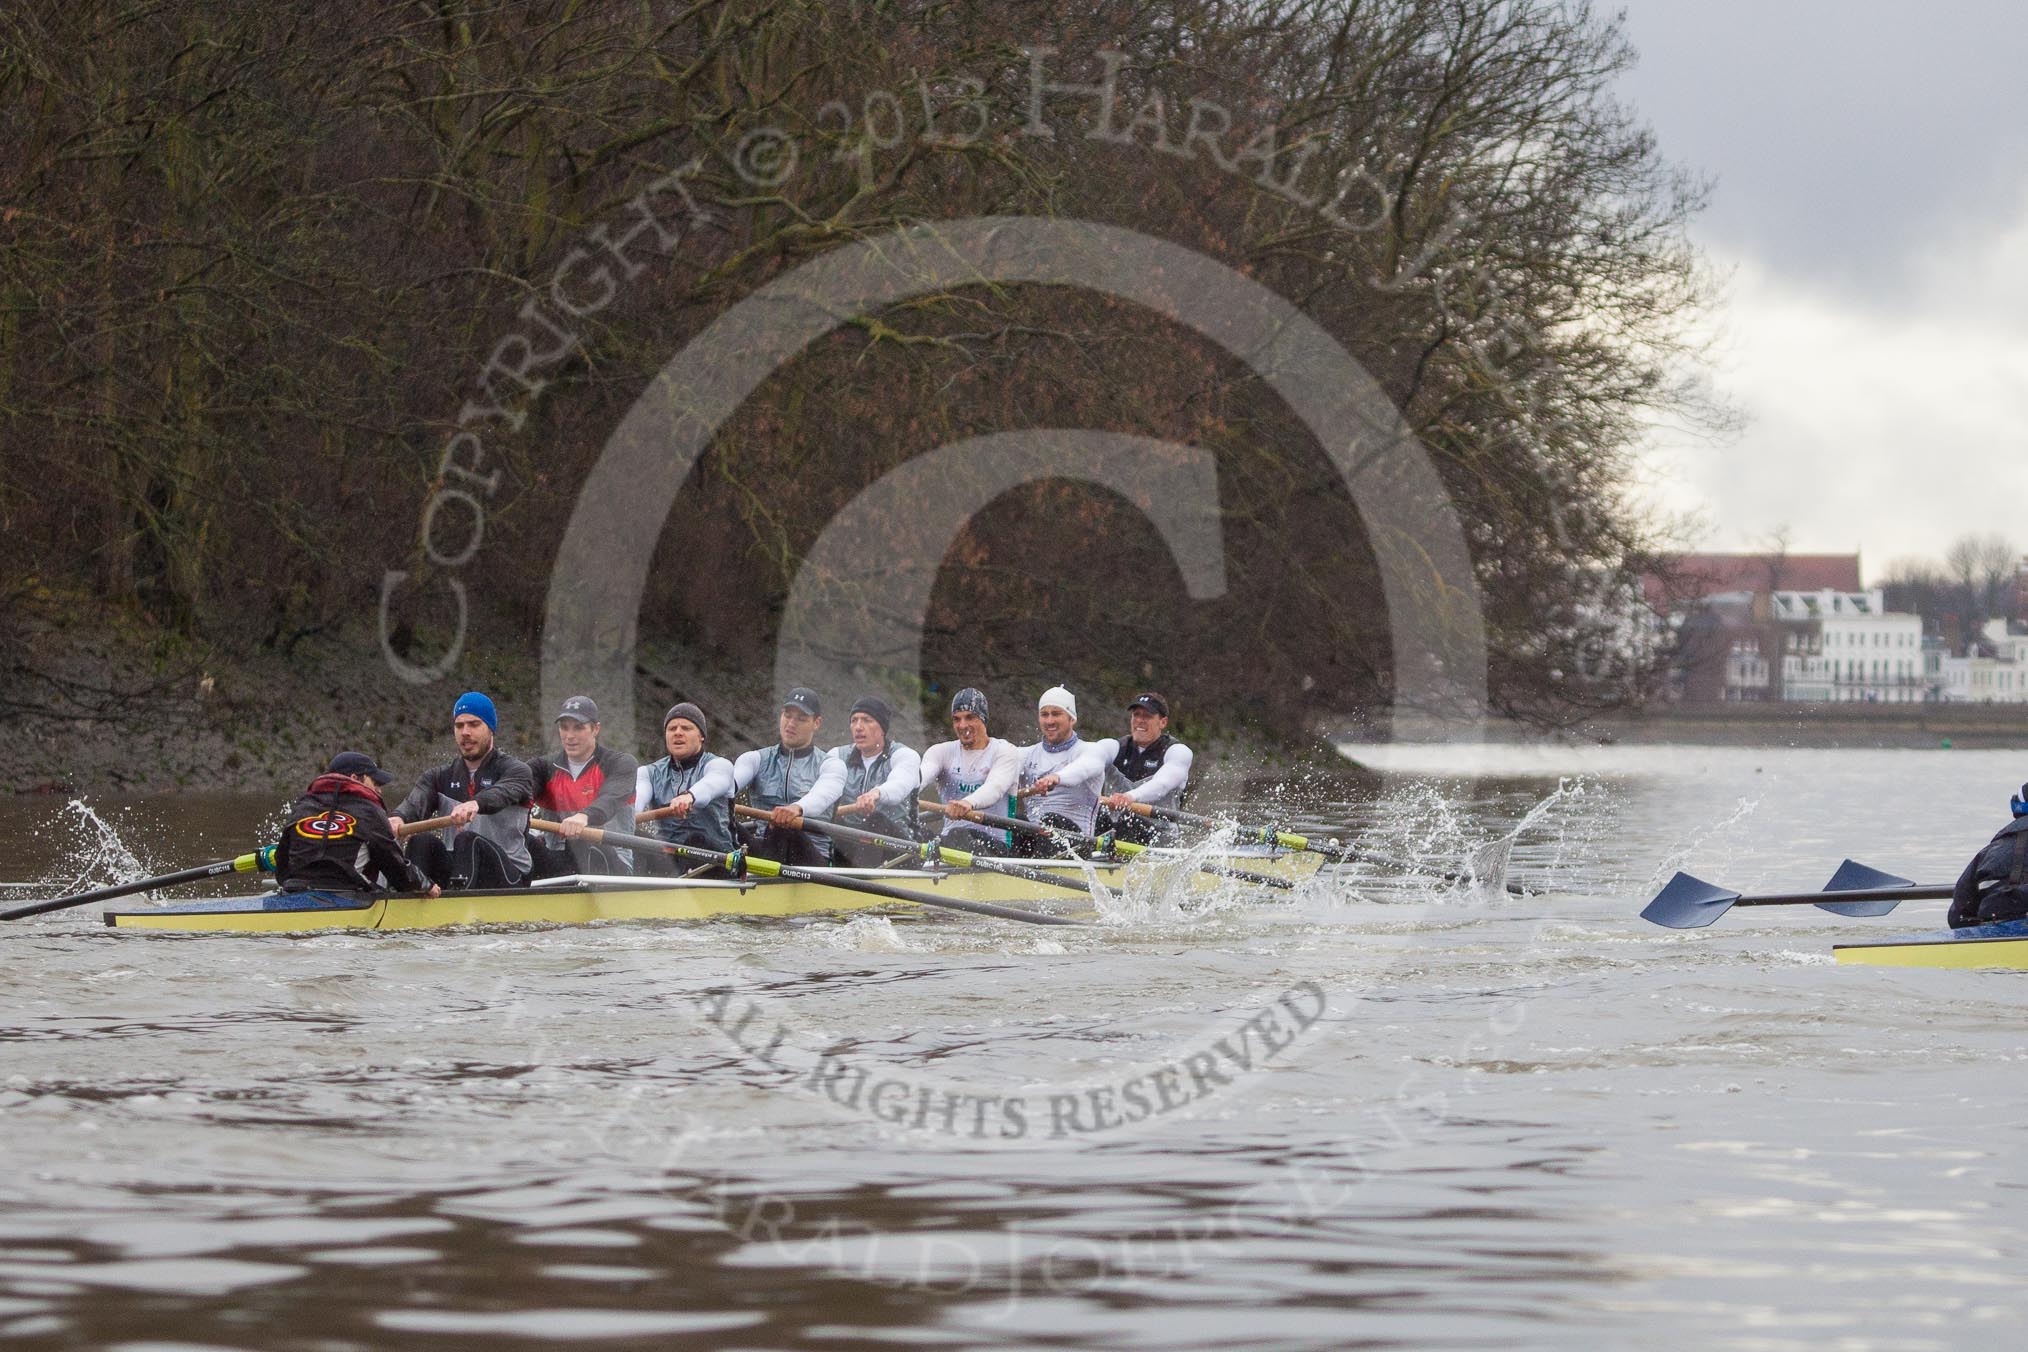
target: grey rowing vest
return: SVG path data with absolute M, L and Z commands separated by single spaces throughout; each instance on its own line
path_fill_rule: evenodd
M 892 757 L 896 744 L 890 741 L 885 744 L 881 755 L 868 764 L 855 749 L 848 747 L 843 758 L 846 768 L 845 788 L 838 802 L 841 807 L 852 802 L 864 794 L 882 787 L 890 774 Z M 867 829 L 912 840 L 919 838 L 914 807 L 905 800 L 897 809 L 881 806 L 860 821 Z
M 778 744 L 761 752 L 758 769 L 747 790 L 751 806 L 765 810 L 792 803 L 803 797 L 816 783 L 825 760 L 824 755 L 813 745 L 800 753 L 790 753 Z
M 672 843 L 729 854 L 736 848 L 732 827 L 730 798 L 722 798 L 714 802 L 695 807 L 687 818 L 665 817 L 648 823 L 656 836 Z M 721 758 L 704 751 L 689 768 L 678 766 L 671 757 L 666 756 L 648 766 L 651 803 L 636 805 L 636 812 L 668 805 L 678 796 L 688 791 L 708 765 Z

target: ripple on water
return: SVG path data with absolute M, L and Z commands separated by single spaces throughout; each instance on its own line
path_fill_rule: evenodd
M 1669 866 L 1744 887 L 1818 882 L 1846 851 L 1913 877 L 1948 877 L 2020 774 L 2008 757 L 1767 756 L 1748 811 L 1730 752 L 1569 789 L 1541 776 L 1450 783 L 1374 814 L 1388 848 L 1439 861 L 1513 830 L 1512 875 L 1555 890 L 1521 900 L 1366 874 L 1265 903 L 1228 894 L 1213 911 L 1139 895 L 1104 927 L 1043 935 L 984 922 L 869 917 L 789 925 L 615 926 L 499 933 L 137 942 L 73 916 L 11 931 L 0 1010 L 7 1076 L 0 1098 L 0 1334 L 112 1346 L 145 1334 L 194 1345 L 694 1339 L 767 1346 L 862 1342 L 1236 1347 L 1402 1343 L 1920 1346 L 2019 1327 L 2018 1103 L 2019 981 L 2013 975 L 1855 972 L 1829 963 L 1832 941 L 1932 925 L 1939 908 L 1912 906 L 1888 921 L 1735 913 L 1707 932 L 1665 933 L 1632 918 Z M 1189 1114 L 1053 1151 L 896 1132 L 756 1063 L 699 1014 L 704 992 L 730 989 L 868 1069 L 1000 1093 L 1102 1084 L 1214 1037 L 1298 979 L 1332 994 L 1332 1019 L 1268 1073 L 1245 1076 Z

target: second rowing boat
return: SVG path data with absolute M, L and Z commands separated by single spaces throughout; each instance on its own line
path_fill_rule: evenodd
M 2005 968 L 2028 970 L 2028 919 L 1901 937 L 1887 940 L 1833 945 L 1835 960 L 1840 964 L 1911 968 L 1948 968 L 1952 969 Z

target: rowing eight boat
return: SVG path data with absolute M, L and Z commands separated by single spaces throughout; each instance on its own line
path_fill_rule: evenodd
M 782 917 L 853 911 L 896 905 L 892 900 L 819 884 L 751 878 L 737 881 L 577 876 L 542 881 L 528 888 L 446 892 L 437 899 L 406 893 L 368 898 L 314 892 L 226 898 L 135 910 L 107 911 L 104 923 L 113 928 L 185 931 L 290 932 L 341 929 L 418 929 L 468 925 L 571 924 L 602 920 L 699 920 L 726 917 Z M 835 876 L 883 883 L 939 897 L 976 902 L 1090 902 L 1082 893 L 982 870 L 838 869 Z M 1316 855 L 1234 853 L 1216 856 L 1297 881 L 1313 876 L 1322 860 Z M 1028 861 L 1079 879 L 1091 877 L 1115 890 L 1125 884 L 1129 871 L 1145 875 L 1148 863 L 1090 865 L 1090 875 L 1075 861 Z M 1222 880 L 1192 871 L 1186 875 L 1195 890 L 1218 889 Z
M 2028 919 L 1896 938 L 1891 940 L 1833 945 L 1838 964 L 1910 968 L 2009 968 L 2028 971 Z

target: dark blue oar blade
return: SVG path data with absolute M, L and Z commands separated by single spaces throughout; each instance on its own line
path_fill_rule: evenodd
M 1740 896 L 1738 892 L 1713 885 L 1679 870 L 1640 914 L 1643 919 L 1666 927 L 1682 929 L 1708 926 L 1727 911 Z
M 1912 881 L 1876 870 L 1850 859 L 1845 859 L 1822 890 L 1829 892 L 1888 888 L 1914 885 Z M 1817 902 L 1820 909 L 1844 916 L 1857 917 L 1875 917 L 1891 913 L 1899 903 L 1894 900 L 1877 900 L 1861 902 Z

